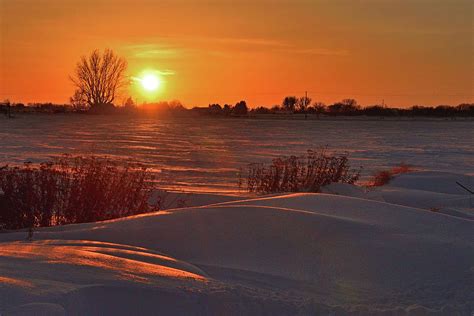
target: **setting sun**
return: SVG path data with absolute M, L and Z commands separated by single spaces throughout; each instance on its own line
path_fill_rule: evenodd
M 161 82 L 159 78 L 154 75 L 153 75 L 150 74 L 145 76 L 140 80 L 143 88 L 148 91 L 154 91 L 159 87 Z
M 176 315 L 393 315 L 474 315 L 474 136 L 474 0 L 20 0 L 0 0 L 0 315 Z

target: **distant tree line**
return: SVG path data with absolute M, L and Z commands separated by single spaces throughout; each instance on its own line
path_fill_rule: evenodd
M 248 105 L 247 107 L 246 101 L 241 101 L 237 102 L 234 106 L 228 104 L 224 104 L 222 107 L 220 104 L 211 104 L 207 107 L 195 107 L 191 109 L 191 111 L 199 114 L 208 115 L 213 115 L 236 116 L 246 116 L 249 112 Z
M 250 110 L 246 102 L 242 100 L 233 105 L 227 104 L 221 105 L 216 103 L 210 104 L 206 107 L 194 107 L 187 110 L 180 101 L 166 101 L 136 105 L 132 98 L 128 98 L 121 106 L 110 105 L 106 114 L 123 114 L 144 113 L 148 114 L 163 113 L 194 114 L 206 116 L 251 116 L 268 114 L 281 115 L 303 114 L 317 116 L 348 116 L 393 117 L 474 117 L 474 103 L 463 103 L 456 106 L 447 105 L 429 106 L 415 105 L 408 108 L 395 108 L 378 105 L 360 106 L 355 99 L 347 99 L 328 105 L 321 102 L 311 102 L 311 98 L 305 97 L 299 98 L 292 96 L 283 98 L 282 104 L 271 107 L 260 106 Z M 13 103 L 6 100 L 0 103 L 0 113 L 9 116 L 15 113 L 97 113 L 89 108 L 70 104 L 36 103 Z
M 449 105 L 427 106 L 417 105 L 407 108 L 394 108 L 381 105 L 360 106 L 355 99 L 347 99 L 328 105 L 321 102 L 312 102 L 311 98 L 306 96 L 300 97 L 292 96 L 288 96 L 283 99 L 282 104 L 271 107 L 260 106 L 250 110 L 247 107 L 245 101 L 241 101 L 233 107 L 227 104 L 223 106 L 216 104 L 211 104 L 206 108 L 194 108 L 194 110 L 202 114 L 213 115 L 223 115 L 227 116 L 234 115 L 281 114 L 310 114 L 318 117 L 322 115 L 329 116 L 369 116 L 392 117 L 403 116 L 407 117 L 414 116 L 441 117 L 454 117 L 459 116 L 466 117 L 470 117 L 474 116 L 474 103 L 465 103 L 454 106 Z
M 13 103 L 8 100 L 4 100 L 6 101 L 0 102 L 0 112 L 8 116 L 14 113 L 40 112 L 45 113 L 59 113 L 74 112 L 77 110 L 69 104 L 54 104 L 50 102 L 44 103 L 30 103 L 26 104 L 22 103 Z

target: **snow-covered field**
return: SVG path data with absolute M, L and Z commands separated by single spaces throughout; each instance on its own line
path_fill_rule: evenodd
M 164 188 L 185 191 L 220 193 L 236 193 L 239 169 L 252 162 L 269 162 L 272 158 L 283 155 L 301 155 L 308 150 L 328 146 L 329 150 L 348 153 L 353 167 L 364 166 L 363 177 L 369 176 L 376 170 L 389 168 L 402 162 L 413 165 L 420 169 L 465 173 L 474 173 L 474 121 L 416 120 L 395 121 L 391 120 L 319 120 L 321 121 L 206 118 L 137 118 L 79 115 L 19 115 L 10 121 L 0 116 L 0 164 L 7 163 L 39 162 L 47 160 L 52 156 L 64 153 L 108 155 L 120 159 L 133 157 L 147 164 L 157 172 Z
M 368 191 L 349 185 L 330 185 L 320 194 L 291 194 L 239 200 L 234 197 L 220 197 L 227 202 L 218 203 L 219 196 L 197 195 L 194 204 L 204 205 L 108 221 L 35 230 L 32 241 L 26 241 L 27 232 L 0 233 L 0 314 L 5 315 L 425 315 L 471 315 L 474 309 L 474 219 L 472 195 L 456 185 L 457 181 L 472 189 L 474 182 L 473 176 L 439 172 L 416 172 L 398 176 L 389 185 Z M 213 204 L 205 205 L 210 196 Z
M 111 221 L 37 229 L 29 241 L 27 231 L 0 232 L 0 315 L 428 315 L 472 315 L 474 308 L 474 197 L 455 182 L 474 189 L 474 142 L 472 121 L 292 121 L 191 118 L 159 119 L 66 115 L 21 115 L 12 120 L 0 119 L 0 163 L 20 164 L 26 161 L 39 162 L 62 153 L 107 155 L 119 159 L 132 157 L 146 163 L 158 173 L 164 188 L 188 192 L 184 197 L 187 207 Z M 364 178 L 377 170 L 389 168 L 402 162 L 415 166 L 419 171 L 399 175 L 386 186 L 372 189 L 343 184 L 331 184 L 319 194 L 287 194 L 255 198 L 236 195 L 238 169 L 251 162 L 266 161 L 280 155 L 303 154 L 307 149 L 325 146 L 336 152 L 348 152 L 353 166 L 364 165 Z

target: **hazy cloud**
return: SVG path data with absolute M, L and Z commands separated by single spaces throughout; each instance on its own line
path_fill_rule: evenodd
M 182 50 L 176 47 L 171 46 L 162 44 L 136 44 L 132 45 L 125 45 L 126 50 L 130 51 L 131 55 L 136 58 L 151 58 L 170 59 L 179 57 L 183 52 Z
M 300 46 L 282 41 L 259 38 L 208 37 L 177 37 L 175 38 L 159 38 L 147 39 L 147 44 L 130 44 L 125 46 L 132 57 L 142 59 L 171 59 L 182 58 L 188 55 L 200 54 L 204 53 L 219 57 L 232 57 L 236 52 L 245 53 L 254 53 L 259 51 L 281 53 L 300 54 L 326 56 L 349 56 L 349 51 L 341 49 L 335 49 L 308 47 Z M 172 71 L 166 71 L 161 75 L 167 75 L 172 74 Z M 155 44 L 150 42 L 160 43 Z
M 286 51 L 293 53 L 304 54 L 314 55 L 327 56 L 347 56 L 349 55 L 349 51 L 345 50 L 334 50 L 322 48 L 309 48 L 307 49 L 291 48 Z

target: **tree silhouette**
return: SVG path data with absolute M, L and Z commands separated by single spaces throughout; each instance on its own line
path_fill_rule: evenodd
M 75 94 L 71 97 L 70 98 L 70 103 L 75 111 L 82 111 L 87 109 L 87 101 L 83 93 L 80 92 L 82 91 L 77 90 L 73 93 Z
M 224 115 L 230 115 L 232 111 L 232 106 L 228 104 L 225 104 L 222 111 L 223 111 Z
M 208 108 L 209 114 L 216 115 L 218 115 L 222 113 L 222 107 L 218 104 L 209 104 Z
M 3 103 L 0 103 L 0 111 L 4 111 L 5 116 L 8 116 L 6 117 L 11 118 L 11 103 L 9 99 L 5 99 Z
M 357 113 L 360 109 L 360 106 L 358 105 L 356 100 L 352 99 L 345 99 L 340 102 L 334 103 L 335 104 L 329 106 L 328 108 L 329 112 L 336 115 L 340 114 L 347 115 L 353 115 Z
M 298 98 L 296 105 L 299 111 L 303 112 L 307 112 L 306 111 L 308 107 L 311 103 L 311 98 L 310 98 L 306 96 L 301 96 L 303 97 Z
M 285 97 L 282 103 L 282 106 L 285 110 L 290 111 L 294 111 L 298 100 L 295 96 L 288 96 L 286 97 Z
M 135 103 L 132 97 L 128 97 L 125 102 L 124 105 L 126 107 L 135 107 Z
M 233 114 L 238 115 L 246 115 L 248 111 L 248 109 L 247 105 L 245 101 L 240 101 L 234 106 L 233 110 Z
M 82 56 L 80 61 L 77 63 L 74 76 L 70 77 L 76 88 L 74 95 L 71 99 L 72 102 L 85 102 L 88 106 L 93 107 L 109 104 L 113 104 L 115 98 L 119 89 L 125 85 L 125 78 L 124 74 L 127 67 L 127 63 L 124 58 L 118 57 L 111 49 L 107 49 L 101 54 L 98 50 L 94 50 L 88 57 Z
M 315 102 L 312 107 L 317 116 L 318 120 L 320 116 L 320 115 L 326 111 L 326 105 L 324 103 L 320 102 Z

